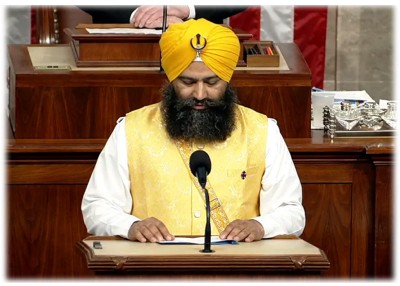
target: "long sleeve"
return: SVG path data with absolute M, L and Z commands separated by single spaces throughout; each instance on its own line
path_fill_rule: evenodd
M 91 15 L 93 23 L 129 23 L 132 12 L 140 6 L 77 6 L 82 10 Z M 238 6 L 234 5 L 230 6 L 213 6 L 195 5 L 193 10 L 193 6 L 190 7 L 195 19 L 204 18 L 210 21 L 218 24 L 222 24 L 224 19 L 246 10 L 249 6 Z M 193 18 L 190 13 L 188 18 Z
M 195 5 L 195 19 L 205 18 L 206 19 L 210 21 L 218 24 L 222 24 L 224 19 L 246 10 L 246 9 L 251 6 L 234 6 L 236 5 L 228 6 L 201 6 Z
M 305 225 L 305 213 L 302 204 L 302 187 L 290 154 L 277 125 L 273 119 L 269 119 L 268 127 L 266 161 L 266 167 L 264 175 L 262 179 L 262 188 L 260 194 L 260 217 L 254 218 L 263 225 L 265 232 L 264 238 L 267 238 L 285 234 L 293 234 L 299 236 L 303 232 Z
M 92 23 L 129 23 L 131 15 L 134 10 L 140 6 L 78 6 L 79 8 L 92 16 Z
M 138 219 L 130 214 L 132 209 L 132 200 L 130 190 L 129 172 L 128 170 L 125 137 L 125 125 L 123 119 L 117 125 L 99 156 L 93 172 L 86 189 L 82 202 L 82 211 L 85 224 L 89 233 L 96 235 L 118 235 L 126 238 L 130 227 Z

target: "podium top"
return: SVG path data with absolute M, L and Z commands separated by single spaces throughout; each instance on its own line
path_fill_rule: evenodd
M 161 36 L 161 30 L 157 29 L 149 29 L 136 28 L 133 24 L 80 24 L 73 28 L 67 28 L 63 31 L 74 40 L 87 41 L 97 41 L 99 40 L 108 41 L 112 38 L 131 39 L 131 40 L 158 41 Z M 239 29 L 233 28 L 233 30 L 238 37 L 240 42 L 242 42 L 253 38 L 252 34 Z M 119 29 L 121 30 L 130 30 L 135 32 L 127 33 L 108 33 L 108 31 L 113 30 L 115 31 Z M 87 30 L 92 30 L 90 29 L 95 29 L 99 31 L 103 29 L 105 32 L 97 33 L 91 33 Z M 144 33 L 140 33 L 141 30 Z M 154 30 L 154 32 L 150 31 Z M 230 28 L 229 26 L 226 27 Z
M 200 252 L 204 245 L 190 244 L 173 244 L 143 243 L 126 240 L 97 237 L 88 237 L 82 241 L 93 253 L 96 256 L 124 256 L 128 257 L 143 256 L 161 256 L 166 255 L 179 257 L 188 255 L 199 256 L 208 255 Z M 231 244 L 213 245 L 212 248 L 216 251 L 212 255 L 234 256 L 247 257 L 251 256 L 258 257 L 285 256 L 321 256 L 321 250 L 306 241 L 298 239 L 269 239 L 248 243 Z M 102 245 L 102 249 L 93 248 L 94 242 L 98 242 Z
M 185 245 L 175 244 L 140 243 L 115 237 L 102 237 L 90 236 L 77 243 L 87 258 L 89 269 L 107 271 L 115 270 L 116 264 L 120 269 L 129 270 L 148 268 L 167 269 L 171 268 L 178 269 L 206 269 L 211 266 L 216 269 L 238 268 L 243 269 L 286 270 L 295 270 L 320 271 L 328 269 L 330 264 L 324 252 L 313 245 L 299 238 L 291 239 L 269 239 L 248 243 L 242 242 L 233 245 L 227 244 L 212 246 L 213 253 L 202 253 L 203 245 L 189 244 Z M 101 250 L 94 246 L 101 244 Z

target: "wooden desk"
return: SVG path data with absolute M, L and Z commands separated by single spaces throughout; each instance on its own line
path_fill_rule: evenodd
M 151 67 L 160 67 L 160 58 L 161 52 L 159 44 L 161 36 L 161 30 L 158 34 L 104 33 L 89 33 L 87 29 L 133 29 L 133 24 L 80 24 L 73 28 L 66 28 L 64 31 L 70 39 L 70 42 L 76 65 L 80 67 L 134 66 Z M 244 51 L 243 42 L 252 38 L 254 36 L 246 32 L 234 29 L 240 44 L 240 51 L 237 66 L 247 66 L 243 58 Z
M 393 219 L 392 214 L 393 174 L 394 138 L 363 137 L 357 138 L 336 138 L 332 140 L 322 137 L 320 131 L 314 131 L 311 139 L 290 139 L 286 140 L 302 184 L 303 190 L 303 203 L 306 213 L 306 228 L 301 238 L 306 240 L 323 249 L 332 263 L 327 275 L 335 277 L 392 277 L 393 273 L 392 230 Z
M 32 45 L 9 45 L 9 105 L 10 121 L 15 139 L 105 139 L 109 137 L 117 119 L 130 111 L 160 101 L 160 89 L 167 80 L 166 75 L 155 68 L 76 68 L 69 45 L 44 46 Z M 278 120 L 283 136 L 287 138 L 310 137 L 311 103 L 311 73 L 298 48 L 293 44 L 278 44 L 287 66 L 284 70 L 252 68 L 254 69 L 239 68 L 235 71 L 231 83 L 237 90 L 241 103 Z M 47 61 L 50 65 L 68 65 L 72 70 L 60 69 L 35 69 L 28 49 L 32 47 L 47 50 L 39 53 L 39 64 Z
M 318 276 L 324 271 L 329 269 L 329 262 L 324 252 L 311 244 L 301 239 L 271 239 L 248 243 L 243 242 L 236 245 L 212 245 L 213 253 L 202 253 L 203 245 L 162 245 L 155 243 L 146 243 L 134 242 L 114 237 L 88 237 L 77 243 L 87 260 L 87 267 L 98 275 L 118 275 L 123 277 L 131 275 L 137 278 L 156 279 L 161 277 L 169 279 L 174 278 L 186 279 L 195 277 L 204 279 L 212 277 L 235 279 L 239 278 L 264 279 L 272 277 L 311 276 Z M 102 243 L 102 249 L 96 249 L 92 246 L 94 241 Z
M 324 250 L 332 266 L 322 276 L 330 278 L 367 278 L 372 277 L 389 278 L 393 276 L 392 213 L 394 150 L 393 138 L 336 138 L 332 141 L 317 132 L 310 138 L 286 139 L 303 187 L 303 203 L 305 207 L 307 221 L 305 230 L 301 238 Z M 39 140 L 11 139 L 7 145 L 7 216 L 7 276 L 11 278 L 44 277 L 77 277 L 94 276 L 87 270 L 86 263 L 74 244 L 87 236 L 80 209 L 81 199 L 99 153 L 104 145 L 105 139 L 87 140 Z

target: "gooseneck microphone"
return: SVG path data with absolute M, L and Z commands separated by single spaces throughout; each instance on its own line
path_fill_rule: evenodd
M 162 32 L 163 34 L 166 30 L 167 18 L 167 5 L 163 5 L 163 15 L 162 28 Z M 161 51 L 160 54 L 160 72 L 164 72 L 161 62 Z
M 191 154 L 191 155 L 189 163 L 192 174 L 197 177 L 199 182 L 203 189 L 205 189 L 206 184 L 207 180 L 207 176 L 210 172 L 211 170 L 211 161 L 209 156 L 205 151 L 201 150 L 198 150 Z
M 201 251 L 207 253 L 213 252 L 211 249 L 211 235 L 210 212 L 210 203 L 208 191 L 205 187 L 207 182 L 207 176 L 211 170 L 211 161 L 209 155 L 205 151 L 201 150 L 196 150 L 198 151 L 193 152 L 190 158 L 189 164 L 192 174 L 197 177 L 199 183 L 203 189 L 205 194 L 206 208 L 206 217 L 205 236 L 204 249 Z

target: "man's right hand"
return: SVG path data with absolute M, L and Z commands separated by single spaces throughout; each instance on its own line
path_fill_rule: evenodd
M 176 238 L 171 234 L 169 232 L 164 223 L 154 217 L 150 217 L 141 221 L 138 221 L 132 224 L 129 230 L 128 237 L 131 240 L 142 242 L 156 242 L 165 240 L 170 241 Z
M 163 12 L 163 5 L 154 6 L 150 6 L 144 5 L 146 6 L 141 6 L 137 8 L 133 17 L 132 22 L 136 27 L 143 28 L 156 28 L 162 26 Z M 169 19 L 167 24 L 181 22 L 189 16 L 189 7 L 186 5 L 179 6 L 167 6 L 167 15 Z

